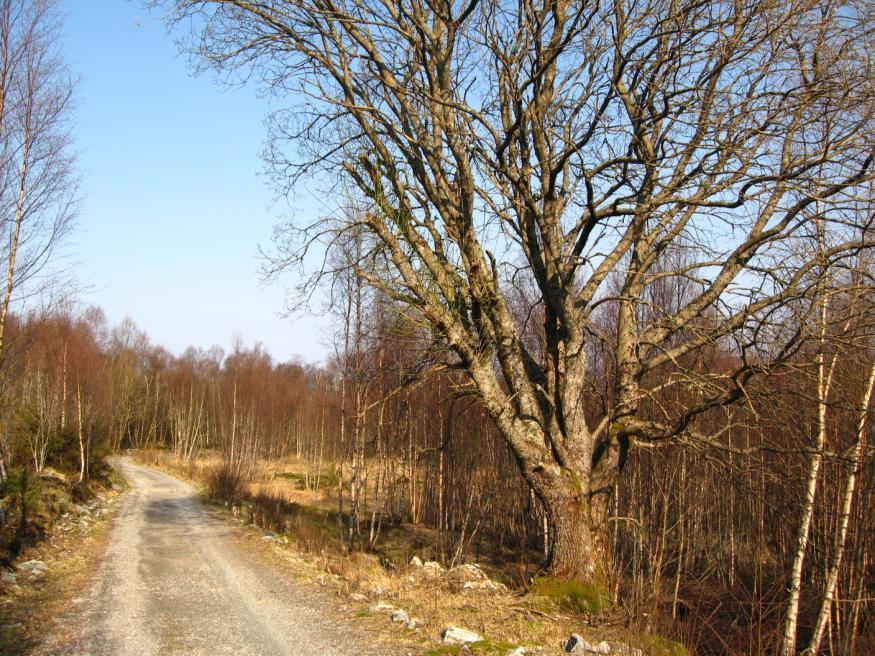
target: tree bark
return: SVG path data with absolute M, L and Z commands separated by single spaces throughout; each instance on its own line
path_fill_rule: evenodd
M 607 528 L 607 498 L 600 496 L 591 498 L 583 481 L 568 469 L 563 469 L 558 479 L 545 483 L 536 483 L 535 490 L 545 507 L 549 538 L 549 546 L 544 568 L 549 575 L 566 580 L 575 580 L 607 587 L 610 569 L 610 537 Z

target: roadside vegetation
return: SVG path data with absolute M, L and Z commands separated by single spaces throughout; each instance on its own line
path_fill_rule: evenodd
M 205 502 L 226 520 L 254 530 L 253 538 L 280 554 L 294 576 L 332 591 L 364 621 L 368 621 L 392 641 L 404 640 L 422 654 L 480 653 L 502 655 L 521 646 L 529 653 L 560 654 L 570 635 L 577 633 L 596 645 L 602 640 L 639 649 L 648 656 L 688 656 L 691 652 L 680 643 L 657 635 L 629 629 L 620 609 L 613 607 L 608 593 L 579 583 L 540 577 L 527 589 L 518 585 L 514 552 L 482 554 L 481 562 L 465 557 L 453 562 L 435 561 L 438 536 L 434 529 L 402 523 L 386 528 L 369 552 L 347 548 L 336 507 L 337 479 L 324 481 L 319 490 L 307 489 L 301 484 L 309 469 L 307 462 L 294 458 L 260 462 L 249 481 L 238 481 L 232 489 L 222 475 L 221 455 L 205 453 L 193 460 L 181 461 L 166 450 L 146 449 L 133 452 L 134 460 L 192 481 L 202 490 Z M 475 632 L 483 639 L 465 646 L 443 643 L 443 630 L 454 625 Z

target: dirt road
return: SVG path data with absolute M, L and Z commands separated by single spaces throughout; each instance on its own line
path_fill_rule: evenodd
M 132 487 L 121 502 L 112 530 L 108 552 L 87 602 L 82 633 L 73 652 L 92 655 L 207 654 L 236 654 L 349 655 L 385 654 L 388 650 L 367 644 L 367 637 L 339 619 L 330 619 L 330 607 L 280 571 L 243 547 L 236 529 L 206 513 L 189 485 L 168 475 L 121 460 L 119 467 Z

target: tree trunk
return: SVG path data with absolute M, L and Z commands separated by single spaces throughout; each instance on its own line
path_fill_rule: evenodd
M 609 533 L 607 529 L 607 499 L 600 497 L 592 500 L 573 474 L 567 471 L 559 481 L 552 484 L 551 489 L 541 496 L 545 506 L 550 540 L 545 570 L 552 576 L 566 580 L 576 580 L 601 586 L 607 589 L 610 566 Z
M 866 434 L 866 426 L 875 378 L 875 361 L 870 368 L 857 423 L 856 438 L 850 464 L 851 468 L 846 480 L 839 518 L 839 526 L 833 547 L 833 562 L 829 569 L 820 609 L 812 638 L 804 654 L 818 654 L 828 626 L 844 551 L 850 521 L 851 507 L 854 500 L 858 472 L 862 472 L 864 447 Z
M 84 434 L 82 400 L 81 385 L 77 380 L 77 431 L 79 443 L 80 457 L 80 467 L 78 480 L 80 484 L 85 480 L 87 469 L 87 455 Z

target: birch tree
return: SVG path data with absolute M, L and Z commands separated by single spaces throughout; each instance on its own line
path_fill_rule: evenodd
M 0 290 L 0 357 L 3 352 L 6 322 L 11 302 L 24 293 L 31 291 L 62 237 L 68 230 L 73 217 L 76 186 L 73 175 L 69 130 L 72 95 L 72 80 L 56 50 L 59 25 L 54 3 L 49 0 L 1 0 L 0 5 L 0 252 L 3 264 L 3 284 Z
M 55 48 L 59 25 L 53 2 L 49 0 L 0 0 L 0 271 L 0 368 L 4 362 L 7 343 L 7 324 L 11 305 L 41 288 L 40 278 L 61 239 L 68 230 L 73 218 L 76 187 L 73 176 L 69 134 L 72 81 Z M 5 487 L 5 464 L 0 454 L 0 491 Z
M 267 157 L 281 189 L 292 192 L 302 180 L 344 178 L 371 208 L 347 227 L 371 233 L 377 245 L 365 258 L 385 257 L 390 272 L 379 277 L 358 266 L 358 274 L 428 325 L 464 372 L 509 447 L 526 482 L 545 509 L 549 539 L 546 568 L 555 576 L 602 581 L 609 569 L 607 519 L 610 493 L 636 445 L 683 440 L 722 449 L 721 431 L 700 432 L 701 417 L 741 400 L 750 377 L 782 360 L 803 336 L 784 327 L 787 304 L 815 306 L 818 275 L 871 245 L 866 232 L 842 229 L 842 207 L 868 201 L 863 190 L 873 171 L 872 82 L 870 64 L 848 53 L 872 51 L 866 6 L 849 2 L 742 0 L 734 3 L 685 0 L 608 1 L 384 0 L 178 0 L 170 3 L 173 19 L 191 26 L 190 50 L 207 66 L 261 82 L 276 98 Z M 604 406 L 587 404 L 588 348 L 610 307 L 611 392 Z M 315 218 L 290 225 L 275 264 L 293 267 L 337 222 Z M 509 302 L 509 288 L 519 278 L 531 280 L 542 319 L 542 342 L 526 340 Z M 818 220 L 841 236 L 823 252 L 826 265 L 801 259 L 799 243 L 813 235 L 812 208 L 817 201 Z M 686 280 L 693 291 L 669 314 L 650 302 L 650 289 L 664 279 Z M 689 404 L 666 407 L 644 403 L 656 389 L 688 389 Z M 717 343 L 733 355 L 730 368 L 689 367 Z M 678 373 L 656 383 L 648 374 L 669 365 Z M 666 255 L 682 252 L 678 266 L 665 267 Z

